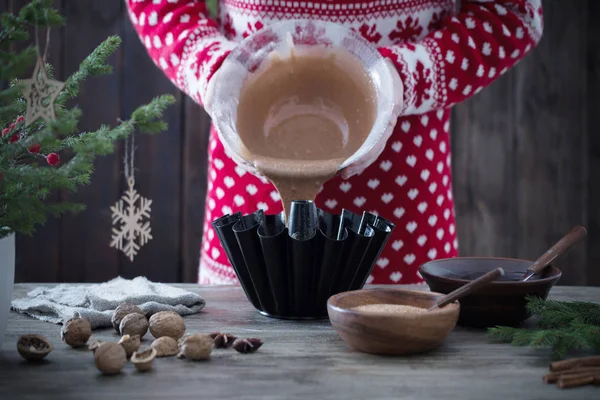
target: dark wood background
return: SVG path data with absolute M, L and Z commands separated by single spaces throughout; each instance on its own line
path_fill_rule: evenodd
M 585 224 L 589 229 L 588 240 L 559 261 L 564 273 L 561 284 L 600 285 L 600 268 L 595 264 L 600 258 L 600 94 L 600 2 L 593 0 L 564 1 L 545 0 L 545 36 L 533 53 L 486 90 L 454 109 L 452 130 L 454 181 L 461 255 L 493 255 L 534 259 L 575 224 Z M 151 62 L 127 18 L 123 0 L 55 0 L 56 5 L 67 18 L 67 26 L 52 33 L 49 53 L 60 80 L 74 72 L 81 60 L 109 35 L 118 34 L 124 41 L 122 47 L 112 60 L 116 73 L 86 82 L 77 103 L 85 112 L 79 129 L 90 130 L 128 116 L 135 107 L 162 93 L 174 93 L 178 103 L 167 112 L 169 131 L 158 136 L 137 136 L 136 181 L 139 192 L 153 200 L 151 224 L 154 238 L 131 263 L 109 246 L 111 223 L 109 208 L 120 196 L 124 187 L 122 172 L 122 151 L 98 162 L 91 186 L 82 189 L 75 195 L 59 192 L 54 199 L 75 200 L 88 204 L 87 210 L 79 215 L 52 219 L 32 237 L 18 237 L 16 282 L 99 282 L 120 275 L 127 277 L 144 275 L 153 280 L 169 282 L 192 282 L 196 281 L 206 183 L 206 150 L 209 119 L 201 109 L 178 91 Z M 0 0 L 0 8 L 17 7 L 22 1 Z

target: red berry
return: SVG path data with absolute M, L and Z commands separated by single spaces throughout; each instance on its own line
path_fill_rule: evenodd
M 14 129 L 15 125 L 14 123 L 13 123 L 9 125 L 9 130 L 12 131 Z
M 38 153 L 39 153 L 40 149 L 40 144 L 33 144 L 33 145 L 29 147 L 28 152 L 33 154 Z
M 54 153 L 51 153 L 46 156 L 46 160 L 49 165 L 54 166 L 56 165 L 60 162 L 60 158 L 58 154 Z
M 16 120 L 17 123 L 20 123 L 24 121 L 24 117 L 23 116 L 19 116 Z
M 2 131 L 2 137 L 5 137 L 10 131 L 10 129 L 8 128 L 4 128 Z
M 16 134 L 13 134 L 11 138 L 9 139 L 9 143 L 13 143 L 19 140 L 20 136 L 18 133 L 14 133 Z

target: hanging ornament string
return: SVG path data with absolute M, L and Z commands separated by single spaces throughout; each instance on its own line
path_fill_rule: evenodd
M 43 62 L 46 63 L 48 50 L 50 45 L 50 37 L 51 39 L 50 32 L 50 27 L 47 27 L 46 34 L 46 41 L 44 51 L 42 58 Z
M 35 25 L 35 37 L 36 51 L 39 59 L 41 57 L 44 64 L 46 63 L 48 50 L 50 42 L 51 35 L 50 34 L 51 30 L 48 24 L 48 22 L 47 9 L 44 14 L 44 18 L 46 23 L 46 39 L 43 54 L 43 56 L 40 51 L 38 24 Z
M 135 181 L 135 166 L 134 162 L 135 148 L 135 134 L 132 133 L 131 138 L 126 140 L 124 152 L 124 173 L 127 183 L 127 189 L 121 198 L 110 209 L 112 213 L 112 222 L 113 226 L 110 246 L 122 251 L 132 262 L 137 253 L 140 248 L 152 239 L 150 223 L 149 221 L 151 209 L 152 200 L 143 197 L 134 189 Z
M 130 188 L 133 188 L 135 184 L 134 158 L 135 152 L 135 133 L 132 133 L 130 139 L 129 138 L 125 141 L 125 145 L 124 154 L 125 152 L 124 161 L 124 173 L 127 183 Z

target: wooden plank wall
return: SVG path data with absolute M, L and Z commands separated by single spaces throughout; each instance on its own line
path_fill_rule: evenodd
M 600 255 L 600 137 L 596 134 L 600 121 L 598 93 L 600 86 L 600 29 L 595 22 L 600 15 L 600 2 L 594 1 L 560 2 L 545 0 L 545 34 L 539 46 L 515 68 L 477 96 L 454 108 L 452 133 L 454 180 L 461 254 L 535 258 L 572 226 L 580 223 L 589 227 L 589 240 L 559 261 L 565 273 L 561 284 L 600 285 L 600 269 L 595 265 Z M 152 225 L 154 238 L 131 263 L 108 246 L 111 224 L 109 209 L 124 188 L 122 173 L 122 150 L 98 162 L 92 185 L 74 195 L 59 193 L 56 198 L 85 202 L 89 207 L 83 214 L 50 221 L 31 238 L 18 237 L 16 281 L 21 282 L 98 282 L 120 275 L 127 276 L 146 275 L 149 279 L 170 282 L 195 282 L 202 227 L 206 180 L 206 153 L 209 119 L 199 107 L 177 91 L 151 62 L 128 21 L 123 1 L 83 0 L 54 0 L 68 20 L 67 27 L 52 33 L 50 57 L 60 79 L 73 72 L 80 61 L 110 34 L 119 34 L 123 40 L 122 48 L 111 60 L 116 69 L 113 75 L 91 80 L 85 84 L 78 102 L 84 113 L 80 128 L 86 130 L 128 115 L 137 106 L 162 93 L 173 93 L 179 102 L 167 112 L 169 131 L 156 137 L 137 136 L 136 183 L 141 194 L 153 199 Z M 2 0 L 0 6 L 18 8 L 19 0 Z

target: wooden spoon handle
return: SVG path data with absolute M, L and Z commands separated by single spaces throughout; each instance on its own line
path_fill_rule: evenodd
M 566 252 L 574 245 L 581 241 L 587 235 L 587 230 L 582 226 L 576 226 L 545 253 L 528 268 L 528 271 L 538 274 L 549 264 L 560 255 Z
M 473 292 L 481 288 L 491 282 L 495 280 L 499 277 L 505 275 L 503 268 L 497 268 L 482 276 L 464 285 L 443 297 L 438 300 L 436 304 L 427 310 L 430 311 L 435 309 L 440 308 Z

